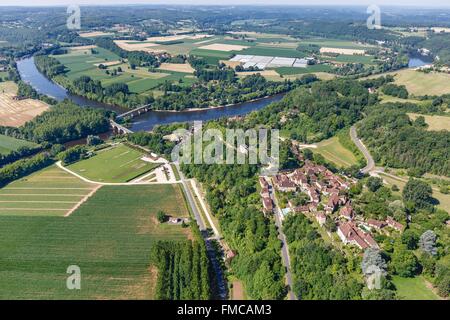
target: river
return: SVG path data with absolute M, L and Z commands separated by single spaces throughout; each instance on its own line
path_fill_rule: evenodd
M 149 131 L 156 125 L 167 124 L 181 122 L 192 122 L 198 120 L 204 121 L 222 118 L 223 117 L 231 117 L 244 115 L 252 111 L 261 109 L 271 103 L 280 100 L 285 94 L 280 94 L 275 96 L 264 98 L 258 100 L 224 107 L 193 111 L 183 111 L 179 112 L 167 111 L 151 111 L 134 118 L 130 128 L 133 131 Z M 70 94 L 67 90 L 53 82 L 40 73 L 35 65 L 33 56 L 17 61 L 18 70 L 23 81 L 29 84 L 38 92 L 54 98 L 59 101 L 68 99 L 80 106 L 88 106 L 96 108 L 102 108 L 115 111 L 119 114 L 129 110 L 105 104 L 90 100 L 86 98 Z

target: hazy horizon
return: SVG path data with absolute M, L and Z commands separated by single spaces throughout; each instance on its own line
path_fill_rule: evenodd
M 248 5 L 271 6 L 280 6 L 284 5 L 289 6 L 365 6 L 372 4 L 387 6 L 424 7 L 449 7 L 450 3 L 446 0 L 430 0 L 425 4 L 420 0 L 362 0 L 319 0 L 315 1 L 291 0 L 281 0 L 274 4 L 273 1 L 263 0 L 230 0 L 216 1 L 214 4 L 207 0 L 193 0 L 187 5 L 185 1 L 179 0 L 134 0 L 130 1 L 118 0 L 79 0 L 75 1 L 63 0 L 45 0 L 39 1 L 25 0 L 20 2 L 9 0 L 0 0 L 0 6 L 63 6 L 73 4 L 88 6 L 105 5 L 183 5 L 187 6 L 192 5 L 220 5 L 243 6 Z

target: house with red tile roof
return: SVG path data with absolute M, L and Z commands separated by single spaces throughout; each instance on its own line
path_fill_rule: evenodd
M 268 183 L 267 182 L 263 177 L 259 177 L 259 181 L 261 188 L 266 188 L 268 187 Z
M 268 187 L 263 187 L 261 190 L 260 195 L 263 197 L 269 197 L 269 191 Z
M 392 217 L 388 216 L 386 220 L 387 225 L 397 230 L 398 231 L 402 232 L 404 229 L 405 228 L 404 225 L 394 220 Z
M 333 213 L 336 209 L 339 203 L 339 196 L 335 194 L 332 194 L 329 199 L 327 205 L 325 205 L 325 209 L 327 213 Z
M 354 217 L 354 211 L 351 205 L 349 204 L 346 205 L 340 209 L 339 216 L 344 218 L 348 220 L 352 220 Z
M 386 222 L 374 219 L 368 219 L 366 222 L 366 223 L 369 227 L 374 228 L 378 230 L 380 230 L 384 227 L 386 226 Z
M 337 233 L 343 243 L 356 245 L 359 249 L 365 249 L 369 247 L 376 248 L 380 248 L 376 242 L 370 234 L 371 233 L 366 233 L 357 227 L 354 223 L 350 222 L 346 222 L 345 223 L 341 223 L 338 227 Z
M 268 197 L 263 197 L 262 200 L 264 211 L 265 213 L 272 212 L 273 210 L 273 204 L 272 200 Z
M 281 174 L 280 175 L 276 175 L 273 179 L 275 185 L 279 191 L 284 192 L 294 192 L 296 191 L 296 187 L 295 183 L 290 180 L 287 175 Z
M 309 212 L 309 206 L 305 205 L 306 206 L 297 206 L 293 208 L 293 211 L 296 213 L 305 213 Z

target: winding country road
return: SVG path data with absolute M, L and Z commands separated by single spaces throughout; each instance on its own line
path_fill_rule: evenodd
M 352 140 L 358 148 L 363 154 L 366 159 L 367 163 L 365 167 L 361 169 L 361 172 L 366 174 L 371 172 L 375 170 L 375 162 L 373 158 L 368 150 L 359 138 L 358 139 L 356 128 L 354 124 L 350 129 L 350 135 Z

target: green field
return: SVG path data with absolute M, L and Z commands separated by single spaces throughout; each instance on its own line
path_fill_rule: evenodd
M 381 76 L 391 75 L 394 76 L 395 84 L 400 85 L 404 85 L 410 94 L 417 96 L 429 95 L 441 95 L 450 93 L 450 75 L 442 72 L 434 72 L 426 73 L 410 69 L 404 69 L 397 71 L 385 73 L 366 77 L 370 79 L 377 78 Z
M 32 148 L 38 146 L 35 143 L 24 140 L 16 139 L 8 136 L 2 135 L 0 133 L 0 154 L 4 154 L 2 155 L 8 154 L 12 151 L 15 151 L 22 147 L 28 147 Z
M 427 287 L 424 279 L 420 276 L 412 278 L 404 278 L 397 276 L 393 276 L 393 282 L 397 290 L 397 295 L 403 300 L 435 300 L 440 299 L 431 289 Z
M 334 163 L 340 167 L 348 167 L 354 165 L 358 163 L 356 158 L 353 153 L 342 145 L 337 137 L 333 137 L 329 139 L 324 140 L 317 144 L 318 147 L 315 149 L 311 149 L 312 151 L 320 154 L 327 160 Z
M 334 62 L 345 63 L 352 63 L 371 64 L 375 64 L 374 60 L 373 62 L 374 57 L 373 56 L 361 55 L 350 55 L 340 54 L 336 57 L 332 57 L 322 56 L 322 59 L 327 60 Z
M 183 84 L 188 85 L 194 83 L 196 79 L 189 78 L 183 73 L 169 71 L 159 72 L 149 72 L 147 68 L 137 68 L 133 70 L 129 67 L 128 63 L 120 63 L 107 67 L 110 71 L 119 67 L 124 71 L 116 75 L 106 74 L 107 70 L 103 70 L 98 68 L 97 64 L 109 62 L 119 61 L 121 58 L 115 54 L 102 48 L 96 48 L 97 54 L 92 54 L 91 50 L 71 50 L 68 54 L 52 56 L 66 66 L 67 70 L 66 75 L 68 79 L 73 81 L 83 76 L 88 76 L 94 80 L 100 81 L 104 87 L 117 83 L 126 83 L 129 87 L 130 91 L 135 93 L 142 94 L 150 93 L 151 90 L 166 82 L 177 82 L 181 79 Z
M 141 160 L 144 154 L 121 144 L 99 151 L 96 155 L 86 160 L 80 161 L 68 166 L 69 169 L 90 180 L 98 182 L 127 182 L 144 174 L 159 166 L 159 164 L 151 163 Z
M 156 271 L 151 265 L 150 256 L 151 247 L 157 240 L 184 240 L 191 236 L 189 228 L 183 228 L 179 225 L 159 224 L 155 215 L 160 209 L 168 214 L 180 217 L 188 215 L 180 187 L 172 185 L 145 186 L 104 186 L 91 198 L 69 217 L 34 217 L 0 216 L 0 299 L 153 299 L 155 281 L 157 276 Z M 66 283 L 68 275 L 65 270 L 72 265 L 80 266 L 81 273 L 81 290 L 67 290 Z
M 368 49 L 372 47 L 374 47 L 373 46 L 366 44 L 360 44 L 355 42 L 342 40 L 324 39 L 307 39 L 305 40 L 301 40 L 300 43 L 303 44 L 310 44 L 317 45 L 321 47 L 339 48 L 348 49 Z
M 214 50 L 199 49 L 195 49 L 190 52 L 190 55 L 194 55 L 197 56 L 202 57 L 210 64 L 216 64 L 221 60 L 228 60 L 233 54 L 233 52 L 218 51 Z
M 307 68 L 286 67 L 281 67 L 274 69 L 281 75 L 289 75 L 304 74 L 318 72 L 328 72 L 332 70 L 331 66 L 323 64 L 319 64 L 317 65 L 312 65 L 305 67 Z
M 409 69 L 395 72 L 395 83 L 399 85 L 405 85 L 409 93 L 416 95 L 439 95 L 446 94 L 450 93 L 450 74 L 440 73 L 435 72 L 427 73 L 417 71 Z
M 0 189 L 0 216 L 30 216 L 34 217 L 43 216 L 63 216 L 73 208 L 87 195 L 95 188 L 95 185 L 86 183 L 70 174 L 55 166 L 52 166 L 39 171 L 31 175 L 15 181 Z

